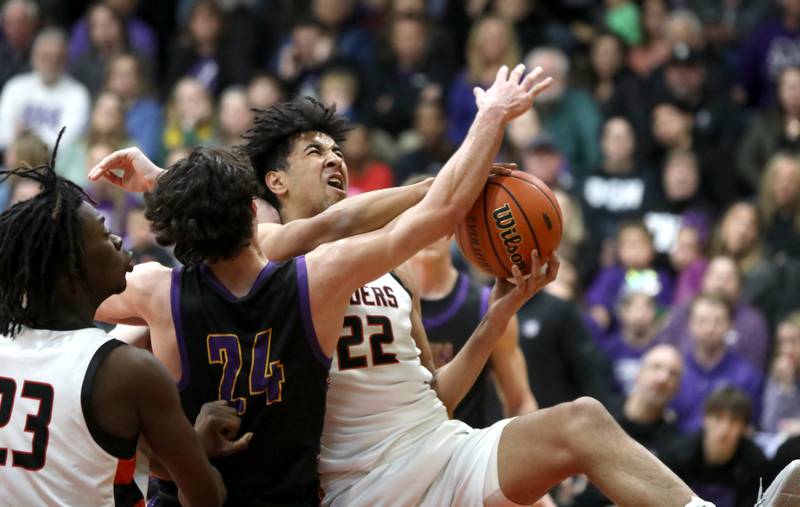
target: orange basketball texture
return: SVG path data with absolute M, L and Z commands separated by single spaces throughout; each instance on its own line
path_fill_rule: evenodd
M 547 260 L 558 246 L 562 236 L 562 217 L 560 208 L 552 191 L 538 178 L 522 171 L 513 171 L 509 176 L 491 175 L 481 194 L 456 231 L 456 240 L 463 255 L 474 266 L 484 272 L 502 278 L 512 277 L 512 264 L 517 264 L 524 275 L 531 271 L 531 251 L 537 249 L 543 262 Z

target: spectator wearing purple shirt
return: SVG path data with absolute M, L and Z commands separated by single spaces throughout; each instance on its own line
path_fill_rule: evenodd
M 598 340 L 598 346 L 611 364 L 615 386 L 620 393 L 627 394 L 632 390 L 642 358 L 655 344 L 654 340 L 658 324 L 656 304 L 652 296 L 644 292 L 629 291 L 624 293 L 616 309 L 616 317 L 620 324 L 619 329 L 615 330 Z
M 613 324 L 611 310 L 625 290 L 644 292 L 652 296 L 659 305 L 668 306 L 671 301 L 672 281 L 667 271 L 654 269 L 653 265 L 655 254 L 650 233 L 641 221 L 631 221 L 619 227 L 617 244 L 619 263 L 601 270 L 586 292 L 585 299 L 592 317 L 601 329 L 608 330 Z
M 127 30 L 127 38 L 132 50 L 148 58 L 155 58 L 157 54 L 157 38 L 154 30 L 144 21 L 133 16 L 139 0 L 107 0 L 103 2 L 125 19 Z M 88 15 L 84 15 L 74 25 L 71 33 L 68 51 L 70 61 L 75 61 L 91 50 L 91 46 L 88 19 Z
M 767 323 L 761 312 L 747 302 L 742 297 L 742 277 L 734 260 L 727 256 L 717 256 L 712 258 L 703 276 L 702 289 L 704 293 L 713 293 L 724 299 L 732 310 L 733 325 L 726 334 L 725 341 L 738 356 L 746 360 L 758 371 L 764 371 L 767 359 L 769 340 Z M 669 317 L 667 324 L 658 336 L 659 341 L 673 344 L 685 353 L 689 353 L 693 347 L 689 329 L 690 303 L 684 303 L 674 308 Z
M 682 384 L 673 406 L 678 416 L 678 425 L 685 432 L 694 432 L 701 428 L 703 421 L 703 402 L 715 391 L 724 387 L 732 386 L 743 390 L 750 396 L 756 415 L 760 412 L 763 375 L 758 372 L 745 360 L 739 357 L 725 342 L 725 336 L 731 326 L 731 311 L 725 300 L 713 294 L 702 294 L 695 299 L 691 307 L 689 325 L 692 347 L 691 351 L 685 354 L 685 369 Z
M 771 104 L 774 98 L 775 84 L 784 67 L 800 65 L 800 0 L 782 0 L 778 2 L 782 8 L 781 16 L 766 20 L 754 31 L 749 39 L 744 42 L 739 59 L 740 64 L 738 81 L 749 105 L 761 107 Z
M 777 338 L 776 353 L 769 378 L 764 391 L 764 407 L 761 422 L 761 426 L 764 431 L 772 433 L 779 432 L 787 436 L 800 435 L 800 311 L 796 311 L 790 315 L 779 324 L 776 332 Z

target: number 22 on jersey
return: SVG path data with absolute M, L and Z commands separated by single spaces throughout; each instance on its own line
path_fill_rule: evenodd
M 247 390 L 250 396 L 265 394 L 267 406 L 282 401 L 282 386 L 285 381 L 284 366 L 279 360 L 270 361 L 272 329 L 256 333 L 250 347 L 249 373 L 244 371 L 248 377 Z M 220 379 L 218 390 L 218 399 L 223 399 L 232 402 L 240 415 L 246 411 L 247 405 L 247 399 L 242 396 L 236 396 L 236 389 L 243 364 L 247 359 L 242 352 L 242 341 L 236 334 L 211 334 L 207 336 L 208 363 L 222 365 L 222 375 Z M 244 346 L 249 347 L 245 341 Z

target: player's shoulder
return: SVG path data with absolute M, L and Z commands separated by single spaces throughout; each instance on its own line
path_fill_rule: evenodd
M 151 385 L 153 381 L 162 376 L 163 367 L 151 352 L 137 347 L 132 346 L 115 339 L 109 344 L 111 348 L 102 360 L 99 368 L 108 372 L 114 372 L 113 377 L 118 378 L 117 386 L 120 391 L 130 392 Z
M 396 268 L 389 274 L 398 281 L 398 282 L 409 294 L 413 299 L 418 293 L 414 276 L 413 271 L 407 263 L 404 263 Z
M 153 261 L 135 265 L 133 270 L 126 278 L 129 287 L 137 289 L 149 290 L 161 285 L 171 282 L 172 269 L 168 268 L 157 262 Z

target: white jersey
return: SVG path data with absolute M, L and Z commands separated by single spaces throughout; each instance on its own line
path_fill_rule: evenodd
M 121 443 L 104 434 L 91 417 L 86 419 L 83 406 L 90 402 L 88 392 L 98 367 L 109 351 L 119 344 L 103 331 L 93 328 L 68 331 L 24 329 L 14 339 L 0 336 L 0 505 L 96 506 L 143 505 L 142 492 L 146 492 L 148 465 L 146 457 L 137 451 L 134 442 L 128 449 L 115 452 L 130 459 L 120 459 L 104 449 Z M 87 395 L 82 399 L 85 379 Z M 106 442 L 103 448 L 97 440 Z
M 411 334 L 412 299 L 407 290 L 389 273 L 353 293 L 345 318 L 343 333 L 333 358 L 330 373 L 331 384 L 328 391 L 324 427 L 321 442 L 320 473 L 324 475 L 368 471 L 389 454 L 398 455 L 449 420 L 446 409 L 431 386 L 432 374 L 421 364 L 420 353 Z

